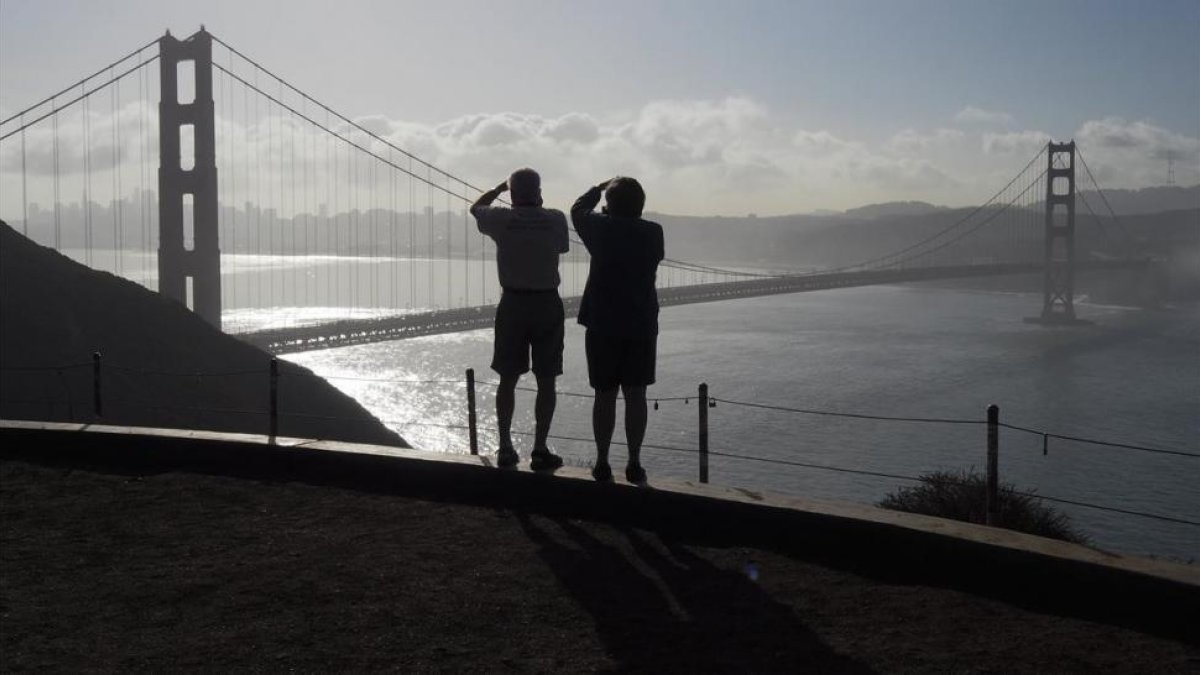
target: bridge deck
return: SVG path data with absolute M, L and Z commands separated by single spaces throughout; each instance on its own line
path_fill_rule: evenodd
M 493 325 L 496 305 L 431 311 L 378 318 L 348 320 L 322 324 L 241 333 L 239 338 L 275 354 L 282 354 L 489 328 Z M 765 278 L 658 289 L 659 304 L 663 307 L 761 296 L 853 287 L 946 279 L 1036 273 L 1043 271 L 1042 263 L 996 263 L 979 265 L 967 265 L 856 272 L 846 272 Z M 1075 266 L 1081 270 L 1137 268 L 1149 264 L 1147 260 L 1078 261 Z M 579 296 L 563 298 L 568 317 L 577 316 Z

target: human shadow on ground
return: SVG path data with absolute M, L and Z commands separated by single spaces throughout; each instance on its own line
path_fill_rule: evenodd
M 621 671 L 696 672 L 811 672 L 872 673 L 866 666 L 833 650 L 800 620 L 790 607 L 775 600 L 745 574 L 719 568 L 681 545 L 666 543 L 670 553 L 661 551 L 636 531 L 623 528 L 614 533 L 615 544 L 602 541 L 569 520 L 554 520 L 556 528 L 546 528 L 527 515 L 520 515 L 520 524 L 563 586 L 592 617 L 609 654 Z M 628 541 L 630 550 L 624 552 L 621 540 Z M 561 530 L 561 540 L 551 530 Z

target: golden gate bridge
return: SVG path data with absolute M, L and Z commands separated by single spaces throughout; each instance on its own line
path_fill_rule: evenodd
M 20 169 L 20 179 L 0 183 L 1 212 L 28 237 L 98 269 L 129 279 L 183 303 L 213 324 L 278 354 L 489 327 L 499 292 L 492 266 L 493 244 L 474 230 L 466 208 L 482 190 L 397 144 L 383 131 L 335 110 L 203 28 L 183 41 L 166 34 L 0 122 L 0 162 Z M 1031 273 L 1043 275 L 1043 305 L 1036 320 L 1048 323 L 1075 323 L 1074 276 L 1082 270 L 1137 268 L 1147 263 L 1121 225 L 1074 142 L 1050 142 L 985 203 L 889 253 L 822 269 L 771 271 L 732 268 L 674 259 L 663 260 L 658 280 L 660 302 L 666 306 L 823 289 L 941 279 Z M 563 262 L 563 293 L 569 313 L 576 306 L 586 274 L 587 253 L 577 240 Z M 1094 239 L 1107 241 L 1112 253 L 1077 252 L 1076 201 L 1088 210 Z M 1075 183 L 1087 182 L 1113 226 L 1107 227 Z M 271 321 L 247 321 L 256 310 L 270 310 Z

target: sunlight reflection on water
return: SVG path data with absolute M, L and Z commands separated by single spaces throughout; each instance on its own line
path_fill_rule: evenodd
M 876 287 L 769 297 L 665 309 L 662 318 L 658 380 L 649 397 L 693 396 L 703 380 L 717 397 L 798 407 L 892 415 L 980 418 L 987 403 L 999 403 L 1003 421 L 1072 434 L 1196 451 L 1200 430 L 1200 385 L 1182 363 L 1200 353 L 1200 318 L 1194 310 L 1150 316 L 1124 309 L 1088 306 L 1081 310 L 1099 323 L 1084 331 L 1043 330 L 1020 321 L 1041 299 L 1012 293 L 981 293 L 912 287 Z M 355 398 L 418 448 L 467 453 L 464 370 L 476 370 L 481 451 L 491 454 L 495 446 L 490 329 L 289 355 Z M 982 468 L 984 441 L 980 427 L 876 423 L 784 414 L 721 405 L 710 410 L 712 447 L 717 451 L 908 475 L 936 469 Z M 1195 468 L 1162 458 L 1055 441 L 1043 456 L 1040 439 L 1002 432 L 1001 479 L 1052 496 L 1200 520 L 1200 498 L 1193 488 L 1200 478 Z M 816 497 L 872 502 L 905 482 L 713 457 L 711 474 L 716 483 Z M 1102 547 L 1189 557 L 1200 556 L 1200 538 L 1193 527 L 1063 506 Z M 568 322 L 564 373 L 558 391 L 585 394 L 584 398 L 560 395 L 552 434 L 580 439 L 551 442 L 572 464 L 587 466 L 593 456 L 582 328 Z M 683 452 L 647 449 L 645 459 L 650 475 L 695 479 L 696 400 L 665 402 L 651 414 L 646 443 L 681 448 Z M 519 391 L 514 430 L 532 431 L 532 393 Z M 517 435 L 517 448 L 525 457 L 530 438 Z M 614 463 L 624 462 L 623 447 L 613 447 Z M 619 417 L 614 442 L 625 438 Z

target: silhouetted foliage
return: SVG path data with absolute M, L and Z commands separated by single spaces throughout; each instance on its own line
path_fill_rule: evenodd
M 978 472 L 965 470 L 956 472 L 940 471 L 922 474 L 919 485 L 901 488 L 878 502 L 878 506 L 888 509 L 928 515 L 981 524 L 985 523 L 986 477 Z M 1084 544 L 1088 543 L 1088 537 L 1075 527 L 1068 516 L 1033 496 L 1019 493 L 1012 484 L 1001 483 L 999 487 L 998 526 L 1040 536 Z

